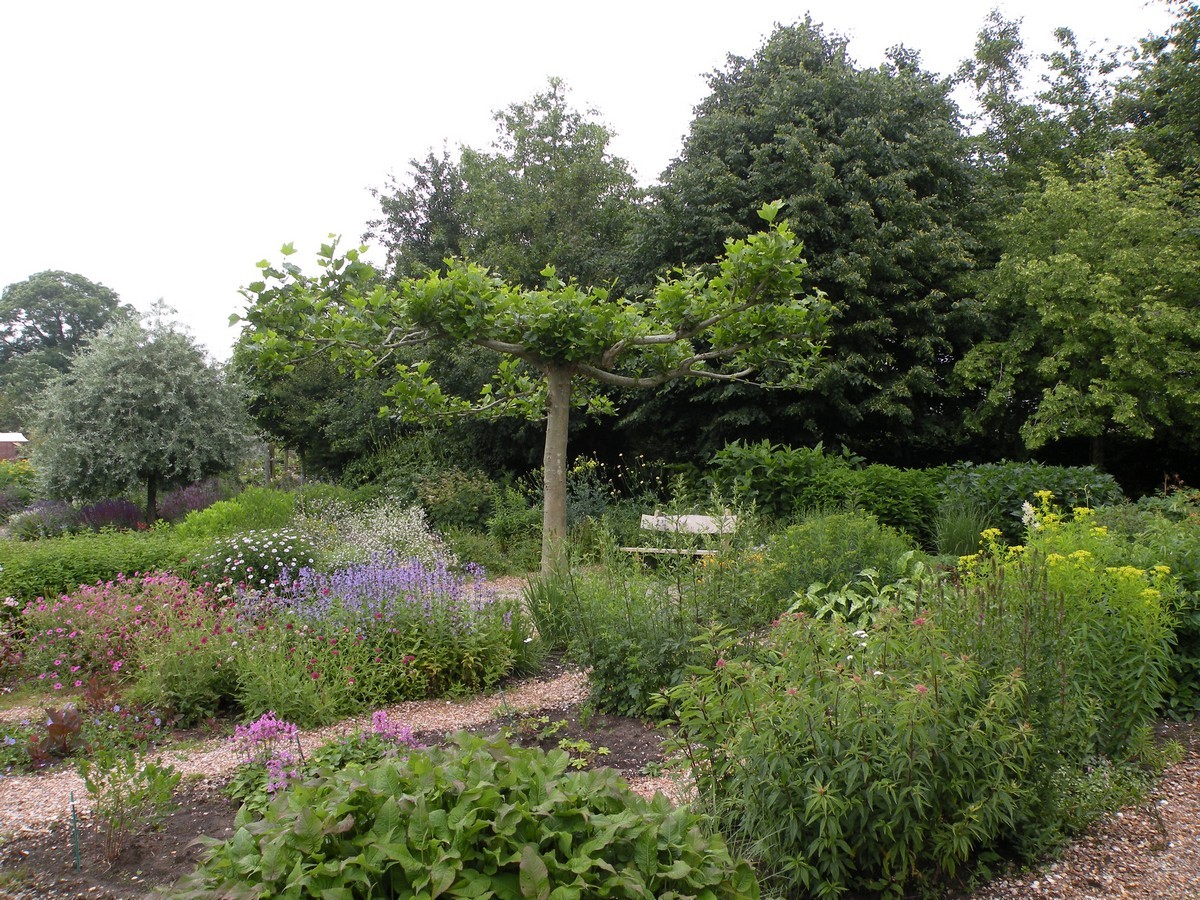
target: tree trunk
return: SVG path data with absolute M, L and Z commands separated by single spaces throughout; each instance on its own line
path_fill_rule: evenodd
M 1104 434 L 1092 436 L 1090 446 L 1090 464 L 1098 470 L 1103 471 L 1105 463 L 1105 451 Z
M 541 571 L 544 576 L 550 574 L 566 562 L 567 510 L 566 485 L 568 433 L 572 372 L 569 368 L 552 368 L 547 371 L 546 433 L 543 462 L 544 497 L 543 502 L 543 538 Z
M 146 525 L 153 525 L 157 520 L 157 480 L 156 475 L 152 473 L 147 478 L 147 499 L 145 513 Z
M 273 445 L 268 444 L 266 450 L 264 469 L 264 475 L 265 487 L 271 487 L 274 478 L 275 456 L 275 449 Z

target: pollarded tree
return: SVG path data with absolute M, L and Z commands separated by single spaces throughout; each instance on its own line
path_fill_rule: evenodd
M 205 357 L 190 337 L 155 318 L 145 327 L 135 320 L 120 322 L 93 339 L 73 360 L 66 373 L 50 381 L 41 397 L 39 418 L 35 431 L 35 465 L 48 495 L 72 499 L 97 499 L 140 487 L 146 489 L 146 519 L 152 522 L 157 518 L 156 499 L 160 486 L 191 481 L 227 470 L 237 463 L 246 447 L 248 429 L 240 394 Z
M 1167 428 L 1194 435 L 1200 426 L 1200 246 L 1189 218 L 1181 209 L 1184 192 L 1178 180 L 1160 174 L 1140 151 L 1122 150 L 1102 160 L 1075 183 L 1049 169 L 1039 190 L 1030 190 L 1022 207 L 998 226 L 1002 256 L 997 266 L 979 277 L 979 294 L 995 323 L 991 331 L 996 337 L 975 345 L 958 366 L 958 374 L 978 392 L 973 424 L 991 433 L 1017 423 L 1026 446 L 1033 449 L 1068 438 L 1089 438 L 1093 464 L 1102 465 L 1105 441 L 1110 435 L 1149 441 Z
M 261 262 L 265 278 L 243 291 L 250 303 L 246 316 L 261 366 L 286 368 L 323 351 L 343 366 L 372 376 L 391 366 L 396 380 L 390 392 L 401 415 L 419 419 L 449 412 L 545 416 L 543 570 L 548 572 L 561 562 L 566 531 L 566 484 L 569 411 L 572 405 L 604 410 L 612 404 L 597 388 L 655 388 L 682 377 L 745 383 L 769 365 L 774 385 L 795 385 L 818 350 L 830 309 L 822 294 L 805 292 L 801 247 L 786 222 L 775 222 L 780 203 L 766 205 L 759 212 L 773 227 L 742 240 L 729 240 L 712 274 L 685 271 L 660 282 L 644 300 L 618 299 L 605 290 L 560 280 L 552 268 L 545 269 L 543 288 L 513 287 L 478 265 L 455 261 L 444 272 L 387 286 L 357 250 L 339 256 L 334 244 L 320 249 L 321 274 L 312 278 L 288 262 L 280 270 Z M 479 347 L 501 356 L 496 375 L 475 398 L 451 396 L 431 377 L 429 364 L 397 361 L 397 354 L 433 341 L 460 347 Z

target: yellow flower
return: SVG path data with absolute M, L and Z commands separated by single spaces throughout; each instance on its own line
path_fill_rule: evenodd
M 981 538 L 986 541 L 992 541 L 998 539 L 1002 534 L 1001 530 L 997 528 L 989 528 L 981 532 Z
M 1078 520 L 1094 515 L 1094 510 L 1087 507 L 1075 507 L 1072 511 L 1074 516 Z
M 1093 526 L 1091 530 L 1092 534 L 1099 536 L 1105 536 L 1108 534 L 1108 530 L 1106 526 Z
M 1049 504 L 1053 496 L 1053 492 L 1049 490 L 1040 490 L 1035 492 L 1034 496 L 1044 504 Z
M 1156 574 L 1163 575 L 1169 575 L 1171 571 L 1170 567 L 1162 564 L 1153 566 L 1153 570 Z

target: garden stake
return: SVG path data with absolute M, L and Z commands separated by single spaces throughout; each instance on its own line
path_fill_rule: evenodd
M 301 767 L 305 764 L 304 756 L 298 731 L 293 736 L 297 747 L 297 751 Z
M 78 822 L 75 803 L 74 792 L 70 791 L 70 802 L 72 826 L 72 838 L 74 858 L 74 868 L 78 871 L 81 867 L 78 834 Z

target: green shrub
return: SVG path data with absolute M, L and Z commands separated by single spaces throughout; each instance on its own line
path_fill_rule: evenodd
M 952 878 L 981 850 L 997 842 L 1009 830 L 1025 798 L 1037 739 L 1020 719 L 1023 685 L 1018 675 L 992 679 L 978 664 L 955 654 L 953 642 L 931 622 L 894 615 L 858 632 L 801 616 L 782 619 L 748 660 L 744 644 L 727 633 L 703 649 L 705 665 L 692 668 L 692 679 L 668 691 L 678 730 L 673 744 L 690 758 L 701 802 L 710 806 L 725 837 L 754 863 L 766 886 L 785 896 L 837 896 L 850 892 L 898 898 L 913 888 L 932 888 L 940 878 Z
M 844 453 L 838 457 L 827 455 L 820 444 L 810 449 L 760 443 L 747 446 L 735 441 L 714 455 L 710 480 L 720 495 L 741 508 L 753 508 L 759 513 L 782 521 L 819 509 L 859 509 L 929 545 L 933 541 L 941 472 L 898 468 L 877 464 L 862 466 L 860 458 Z
M 753 508 L 761 515 L 782 520 L 790 519 L 797 511 L 815 508 L 827 500 L 826 490 L 851 468 L 856 461 L 849 457 L 833 457 L 825 454 L 821 443 L 812 448 L 793 448 L 764 441 L 754 444 L 744 444 L 740 441 L 734 441 L 715 454 L 708 478 L 720 497 L 739 508 Z
M 229 500 L 219 501 L 204 509 L 189 513 L 177 527 L 177 532 L 181 540 L 195 542 L 225 537 L 252 530 L 279 529 L 289 524 L 294 514 L 295 493 L 258 487 L 251 487 Z
M 612 770 L 569 772 L 567 753 L 521 749 L 463 734 L 450 748 L 424 751 L 365 767 L 356 766 L 293 786 L 268 808 L 260 823 L 240 822 L 233 839 L 213 847 L 203 865 L 174 890 L 177 897 L 248 896 L 415 896 L 749 898 L 759 897 L 753 871 L 744 863 L 731 858 L 721 838 L 707 834 L 702 819 L 660 797 L 650 802 L 636 797 Z
M 40 597 L 56 597 L 73 591 L 81 585 L 109 581 L 124 573 L 177 569 L 183 559 L 190 555 L 191 547 L 165 526 L 139 532 L 85 533 L 26 543 L 11 541 L 0 541 L 0 595 L 11 596 L 24 603 Z
M 1010 540 L 1019 540 L 1024 532 L 1022 505 L 1034 502 L 1037 491 L 1049 490 L 1057 503 L 1067 508 L 1103 506 L 1119 502 L 1124 496 L 1113 477 L 1092 467 L 1066 467 L 1045 465 L 1038 462 L 1007 462 L 983 464 L 962 463 L 949 468 L 945 473 L 941 486 L 943 497 L 955 503 L 975 503 L 985 509 L 994 510 L 997 517 L 991 524 L 1000 528 Z
M 804 595 L 814 583 L 835 591 L 855 582 L 863 571 L 871 570 L 877 583 L 887 584 L 906 574 L 905 555 L 917 548 L 912 539 L 893 528 L 879 523 L 874 516 L 859 512 L 816 513 L 805 516 L 802 521 L 768 540 L 762 552 L 763 557 L 758 576 L 756 594 L 760 602 L 760 625 L 769 622 L 789 607 L 798 593 Z
M 494 484 L 481 472 L 468 472 L 458 468 L 452 467 L 421 476 L 416 483 L 417 500 L 436 529 L 443 530 L 453 527 L 483 530 L 491 510 Z

